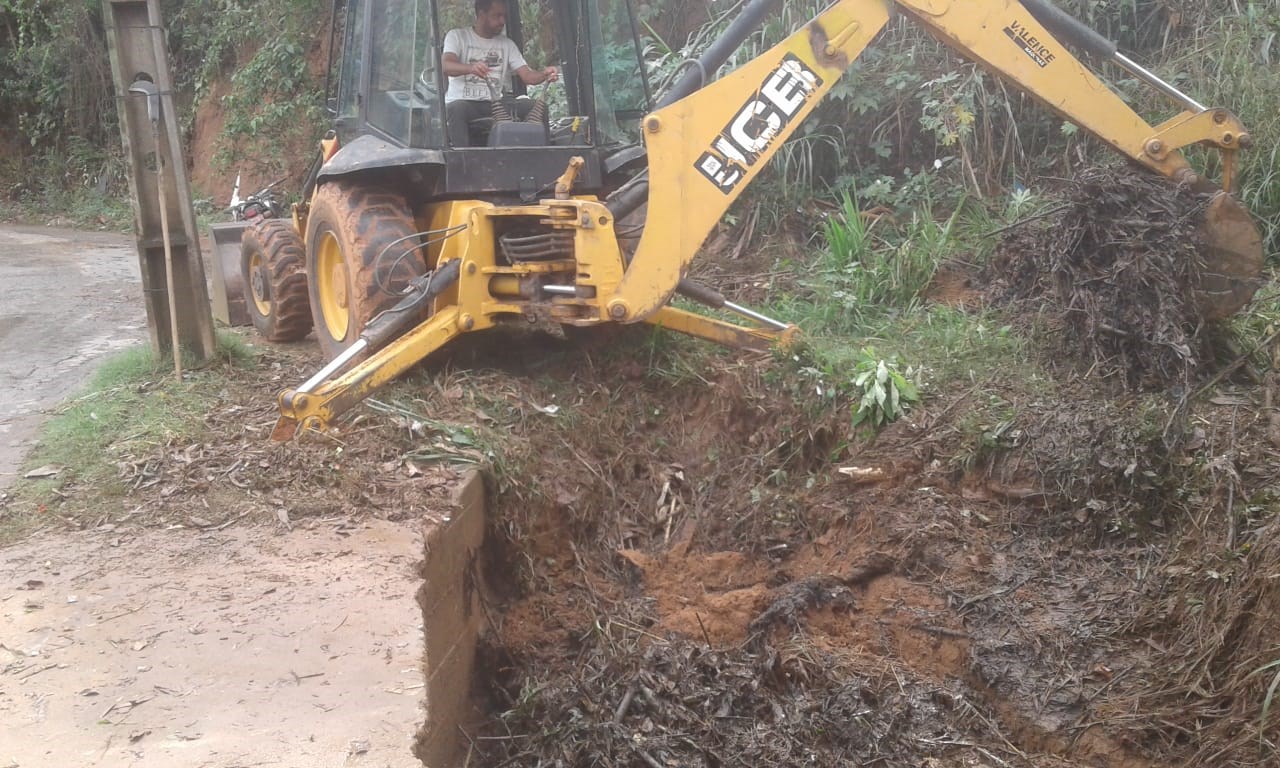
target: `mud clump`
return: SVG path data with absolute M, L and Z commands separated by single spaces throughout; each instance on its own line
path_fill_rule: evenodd
M 1015 228 L 1006 236 L 987 271 L 997 302 L 1020 302 L 1040 309 L 1047 304 L 1066 333 L 1061 343 L 1072 357 L 1081 357 L 1101 375 L 1119 376 L 1130 389 L 1148 391 L 1190 386 L 1204 363 L 1213 358 L 1206 322 L 1194 298 L 1205 274 L 1203 224 L 1210 196 L 1123 168 L 1095 169 L 1083 173 L 1063 204 L 1025 226 Z

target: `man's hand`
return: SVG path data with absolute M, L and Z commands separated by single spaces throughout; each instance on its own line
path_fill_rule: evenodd
M 548 66 L 543 71 L 544 81 L 553 83 L 559 81 L 559 71 L 557 67 L 553 66 Z
M 477 61 L 470 66 L 467 73 L 482 79 L 487 80 L 489 75 L 490 69 L 483 61 Z

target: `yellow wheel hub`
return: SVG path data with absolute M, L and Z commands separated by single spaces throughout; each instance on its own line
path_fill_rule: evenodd
M 346 338 L 350 320 L 348 289 L 348 272 L 341 246 L 335 236 L 330 232 L 325 232 L 320 242 L 317 260 L 318 297 L 325 326 L 330 337 L 340 341 Z
M 262 317 L 270 317 L 272 308 L 267 279 L 267 269 L 262 254 L 255 252 L 250 256 L 249 273 L 251 285 L 251 296 L 257 310 Z

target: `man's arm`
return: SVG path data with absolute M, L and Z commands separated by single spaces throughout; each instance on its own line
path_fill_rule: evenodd
M 483 62 L 466 63 L 461 60 L 460 55 L 463 49 L 461 29 L 451 29 L 446 35 L 443 42 L 442 69 L 445 75 L 449 77 L 458 77 L 470 75 L 474 75 L 486 80 L 490 71 Z
M 444 53 L 442 57 L 442 67 L 445 75 L 451 77 L 474 75 L 483 79 L 488 79 L 489 69 L 485 63 L 480 61 L 471 64 L 463 63 L 455 53 Z
M 526 64 L 516 70 L 516 74 L 525 85 L 536 85 L 547 81 L 554 82 L 558 81 L 559 77 L 558 67 L 550 66 L 540 71 L 533 69 Z

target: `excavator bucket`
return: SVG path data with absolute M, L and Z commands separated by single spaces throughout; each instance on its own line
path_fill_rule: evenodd
M 241 241 L 243 233 L 250 224 L 246 220 L 211 224 L 210 229 L 213 241 L 212 260 L 213 313 L 216 319 L 229 326 L 249 326 L 252 322 L 246 304 L 245 288 L 241 268 Z
M 1248 304 L 1261 284 L 1264 258 L 1262 236 L 1244 206 L 1229 194 L 1220 191 L 1213 199 L 1207 209 L 1203 230 L 1205 249 L 1200 283 L 1195 292 L 1201 315 L 1208 320 L 1221 320 L 1231 316 Z

